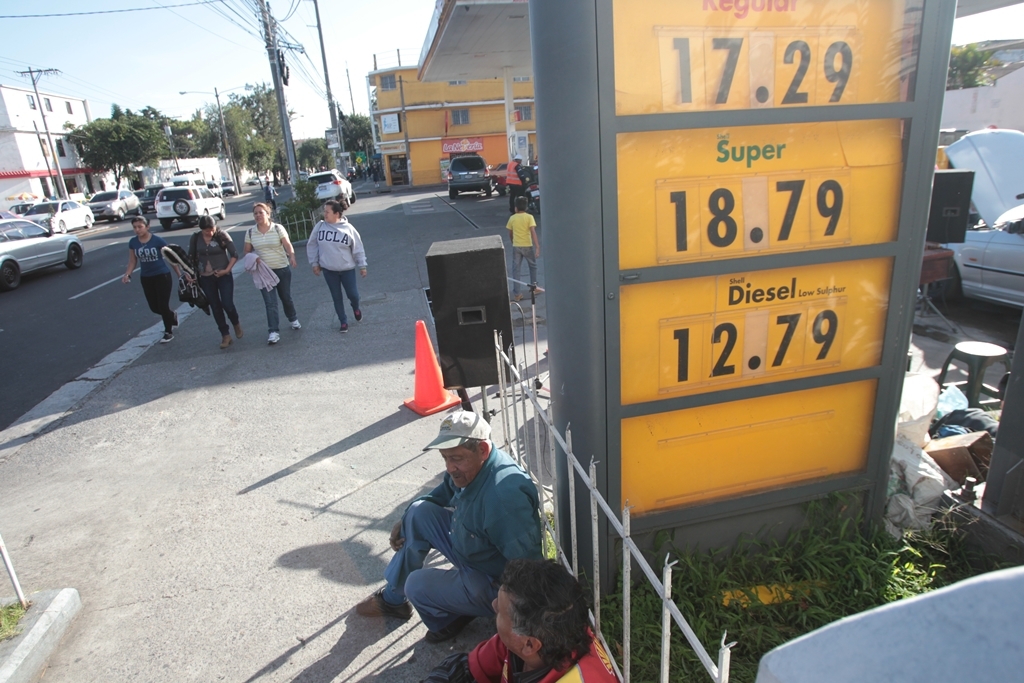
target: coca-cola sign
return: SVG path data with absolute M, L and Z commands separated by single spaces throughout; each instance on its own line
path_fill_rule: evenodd
M 442 149 L 443 153 L 457 153 L 478 152 L 484 150 L 484 144 L 482 138 L 464 138 L 460 139 L 451 139 L 442 141 Z

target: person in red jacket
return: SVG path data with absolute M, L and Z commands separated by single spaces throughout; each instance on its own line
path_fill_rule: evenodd
M 448 656 L 422 683 L 617 683 L 618 679 L 606 653 L 589 628 L 588 605 L 584 592 L 577 580 L 555 561 L 518 559 L 508 562 L 502 576 L 498 596 L 493 605 L 496 612 L 497 635 L 481 643 L 469 653 L 458 653 Z

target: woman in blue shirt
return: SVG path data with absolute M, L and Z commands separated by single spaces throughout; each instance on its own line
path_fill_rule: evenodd
M 147 302 L 151 310 L 162 317 L 165 331 L 160 343 L 167 343 L 173 339 L 172 328 L 178 324 L 177 315 L 170 308 L 170 297 L 173 285 L 169 267 L 162 257 L 161 249 L 168 244 L 160 237 L 149 232 L 149 219 L 144 216 L 137 216 L 131 221 L 135 236 L 129 242 L 129 258 L 126 272 L 121 281 L 126 284 L 131 281 L 131 276 L 137 265 L 141 268 L 140 279 Z M 179 268 L 174 264 L 175 275 L 180 276 Z

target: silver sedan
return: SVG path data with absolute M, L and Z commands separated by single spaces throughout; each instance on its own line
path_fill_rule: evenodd
M 69 234 L 56 233 L 51 229 L 23 219 L 0 220 L 0 290 L 6 291 L 15 289 L 20 285 L 22 274 L 55 265 L 62 264 L 71 269 L 81 268 L 83 261 L 83 250 L 81 242 L 77 237 Z

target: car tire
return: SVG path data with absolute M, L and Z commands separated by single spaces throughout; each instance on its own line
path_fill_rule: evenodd
M 67 226 L 65 221 L 61 220 L 58 224 L 58 232 L 64 234 L 68 233 L 67 232 Z
M 218 215 L 218 220 L 222 221 L 226 220 L 226 208 L 224 204 L 222 202 L 222 206 L 220 211 Z
M 503 185 L 499 185 L 497 188 L 498 195 L 503 197 L 506 196 L 507 192 L 507 186 Z
M 20 268 L 16 262 L 12 261 L 5 261 L 0 267 L 0 290 L 5 291 L 11 291 L 19 286 L 21 278 Z
M 357 195 L 353 188 L 351 193 L 349 202 L 351 206 L 352 205 L 357 201 Z
M 67 258 L 64 263 L 64 264 L 68 269 L 73 270 L 80 268 L 83 263 L 83 252 L 81 246 L 73 243 L 69 246 Z
M 485 193 L 485 196 L 490 197 L 492 196 L 494 192 L 494 187 L 492 182 L 490 185 L 489 183 Z
M 160 218 L 160 223 L 164 231 L 170 231 L 173 225 L 174 219 L 170 218 Z
M 125 213 L 123 209 L 118 209 L 118 210 L 113 220 L 117 222 L 121 221 L 125 217 Z
M 449 196 L 450 200 L 454 200 L 456 199 L 458 195 L 458 191 L 453 189 L 449 189 Z
M 94 222 L 94 218 L 91 216 L 86 216 L 85 223 L 85 229 L 89 229 L 93 226 Z
M 187 201 L 179 199 L 174 202 L 173 206 L 173 210 L 175 214 L 181 217 L 187 216 L 190 211 L 190 207 Z
M 141 205 L 136 209 L 135 214 L 137 216 L 141 216 L 143 215 L 143 211 L 142 210 Z

